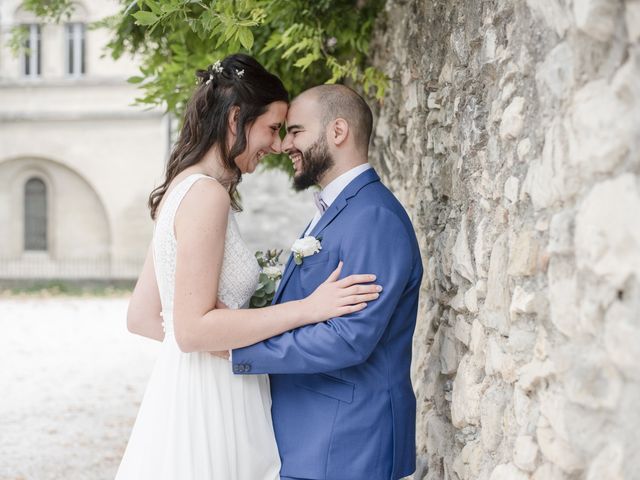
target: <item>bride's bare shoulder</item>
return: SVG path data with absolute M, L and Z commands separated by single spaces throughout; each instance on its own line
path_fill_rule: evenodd
M 206 224 L 219 223 L 223 220 L 226 224 L 226 218 L 230 209 L 231 202 L 227 189 L 216 180 L 209 177 L 202 177 L 195 181 L 185 195 L 180 205 L 176 214 L 176 222 L 180 224 L 180 219 L 187 223 L 193 222 L 202 226 Z

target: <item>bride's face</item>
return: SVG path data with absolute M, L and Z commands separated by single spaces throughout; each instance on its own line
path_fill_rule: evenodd
M 235 159 L 236 164 L 242 173 L 253 173 L 263 157 L 271 153 L 281 153 L 281 140 L 279 134 L 280 129 L 286 117 L 288 105 L 284 102 L 278 101 L 272 103 L 268 106 L 267 111 L 260 116 L 248 127 L 247 136 L 247 146 L 244 152 Z

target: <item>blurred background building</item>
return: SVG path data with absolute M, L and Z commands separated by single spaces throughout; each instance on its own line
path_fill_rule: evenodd
M 160 111 L 131 106 L 137 94 L 135 85 L 127 83 L 126 78 L 138 73 L 135 58 L 123 58 L 115 62 L 104 49 L 109 37 L 108 30 L 91 28 L 92 23 L 116 12 L 119 6 L 116 0 L 78 1 L 73 16 L 59 24 L 46 24 L 22 8 L 19 0 L 0 0 L 0 280 L 30 279 L 114 280 L 135 278 L 139 272 L 151 236 L 152 226 L 146 205 L 148 194 L 161 178 L 170 147 L 171 121 Z M 254 249 L 285 248 L 293 241 L 314 213 L 309 194 L 293 194 L 285 174 L 278 172 L 265 172 L 245 178 L 240 188 L 246 210 L 238 218 L 249 246 Z M 9 49 L 13 26 L 26 26 L 26 49 L 17 55 Z
M 109 38 L 106 30 L 89 28 L 89 24 L 116 12 L 117 2 L 95 1 L 78 3 L 73 16 L 59 24 L 45 24 L 21 8 L 20 1 L 0 1 L 0 278 L 83 278 L 104 279 L 136 277 L 145 252 L 152 227 L 146 208 L 146 197 L 162 173 L 168 145 L 168 121 L 159 110 L 147 110 L 130 106 L 136 95 L 135 87 L 125 81 L 137 71 L 133 59 L 112 60 L 103 49 Z M 9 48 L 12 28 L 22 24 L 27 28 L 26 50 L 16 56 Z

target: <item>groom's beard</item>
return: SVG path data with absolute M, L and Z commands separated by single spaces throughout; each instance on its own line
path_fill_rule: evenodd
M 322 135 L 304 152 L 301 152 L 301 170 L 299 174 L 293 178 L 293 186 L 296 191 L 301 191 L 318 184 L 320 179 L 334 164 L 333 158 L 331 157 L 326 140 Z

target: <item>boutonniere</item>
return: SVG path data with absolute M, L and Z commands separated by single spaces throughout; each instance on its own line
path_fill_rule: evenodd
M 291 248 L 292 253 L 293 251 L 295 264 L 300 266 L 303 262 L 304 258 L 311 256 L 317 253 L 322 249 L 321 242 L 321 238 L 317 238 L 313 236 L 306 236 L 302 238 L 297 240 L 296 240 Z

